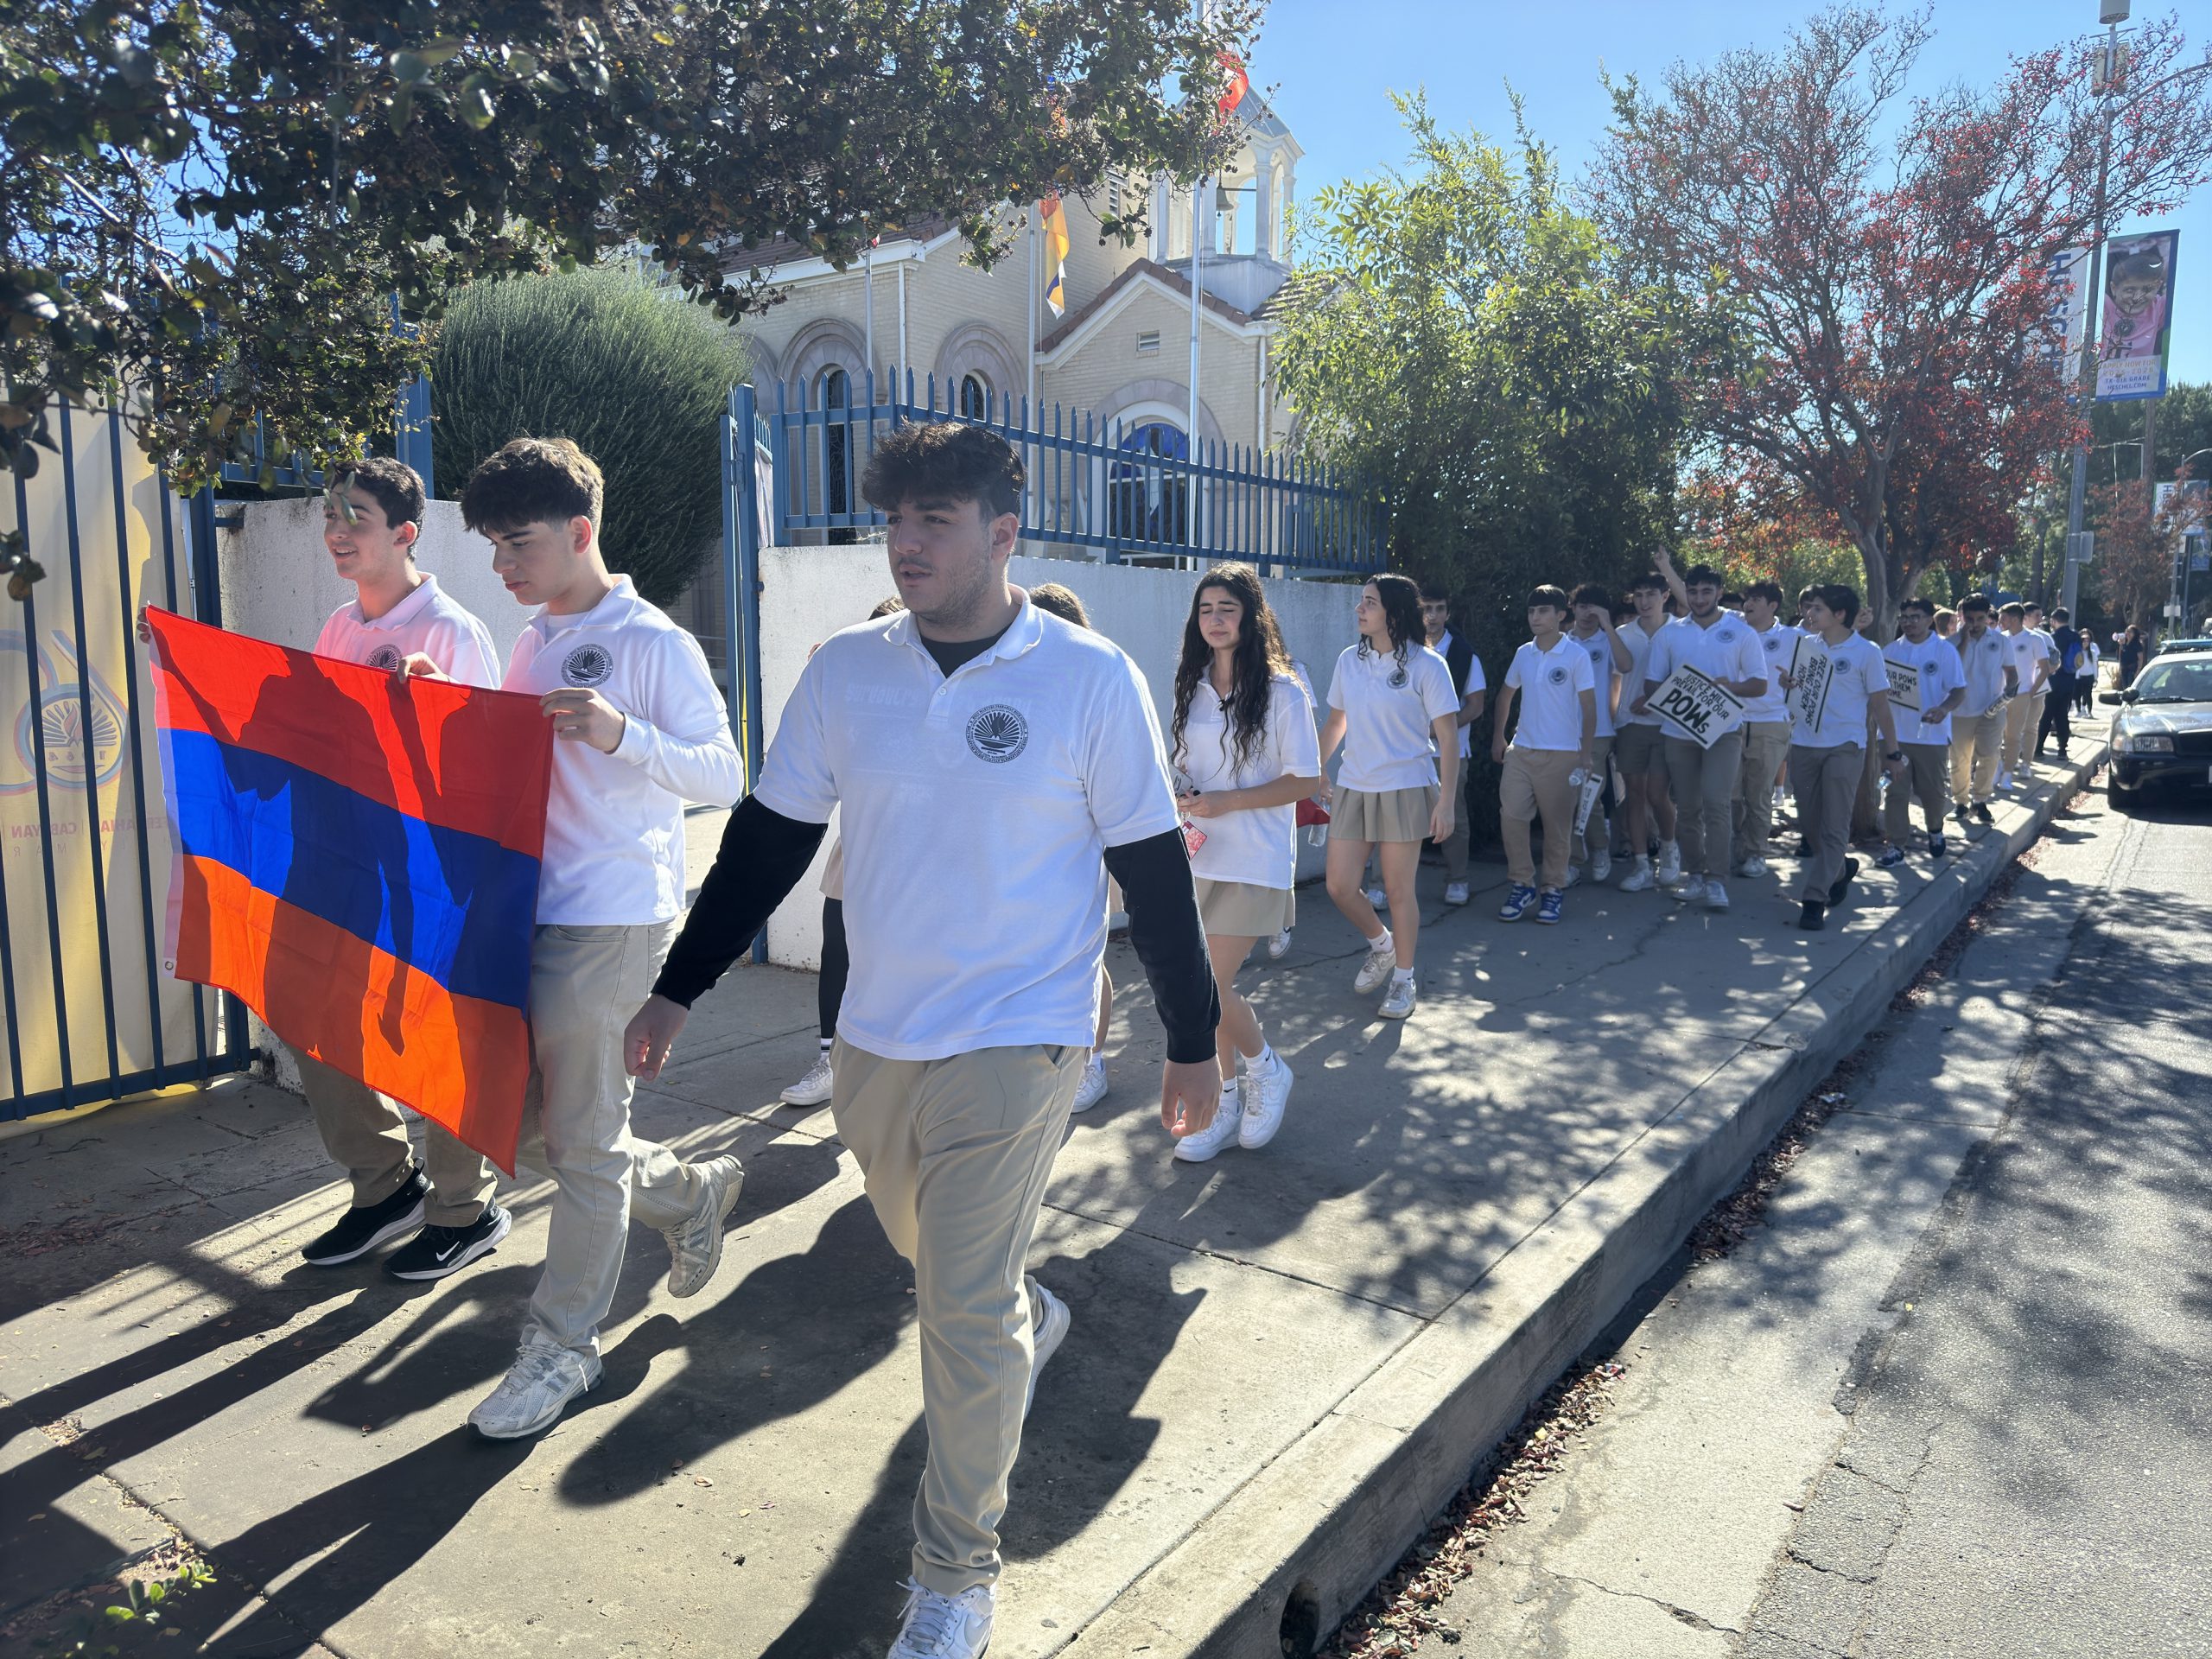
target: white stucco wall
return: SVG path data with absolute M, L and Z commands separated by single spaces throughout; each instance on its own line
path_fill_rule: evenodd
M 234 631 L 302 650 L 312 646 L 326 618 L 353 597 L 353 587 L 337 575 L 322 543 L 322 504 L 319 496 L 267 502 L 223 505 L 221 516 L 238 515 L 241 527 L 222 533 L 219 545 L 224 625 Z M 486 624 L 502 662 L 534 610 L 517 605 L 492 573 L 486 538 L 464 530 L 457 501 L 429 501 L 416 558 L 420 568 L 435 575 L 442 588 Z
M 784 708 L 813 645 L 864 617 L 878 601 L 895 592 L 881 546 L 767 549 L 761 559 L 762 710 L 764 732 L 772 743 Z M 1056 581 L 1080 595 L 1095 626 L 1128 652 L 1147 678 L 1164 731 L 1170 715 L 1174 669 L 1196 575 L 1070 560 L 1017 556 L 1009 565 L 1012 581 L 1025 586 Z M 1293 657 L 1305 664 L 1318 696 L 1325 696 L 1335 658 L 1352 639 L 1357 588 L 1343 583 L 1276 579 L 1264 584 Z M 819 857 L 805 880 L 771 920 L 768 933 L 770 959 L 788 967 L 819 968 L 820 942 Z M 1300 880 L 1320 876 L 1323 854 L 1300 840 Z

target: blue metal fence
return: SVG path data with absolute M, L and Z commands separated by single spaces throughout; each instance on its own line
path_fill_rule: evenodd
M 148 601 L 219 622 L 213 499 L 205 493 L 181 508 L 163 477 L 143 467 L 119 410 L 82 412 L 64 404 L 55 410 L 59 470 L 12 481 L 13 518 L 50 575 L 24 597 L 0 635 L 0 652 L 21 651 L 24 678 L 0 685 L 6 728 L 0 745 L 0 1007 L 5 1007 L 9 1092 L 0 1121 L 239 1071 L 250 1059 L 244 1008 L 235 997 L 175 982 L 162 959 L 162 893 L 169 863 L 143 677 L 133 634 L 138 605 Z
M 779 385 L 766 422 L 774 477 L 770 534 L 779 545 L 851 539 L 885 523 L 860 497 L 859 482 L 880 433 L 914 421 L 962 420 L 997 432 L 1024 454 L 1031 481 L 1020 533 L 1024 542 L 1107 562 L 1245 559 L 1265 575 L 1369 574 L 1385 566 L 1384 515 L 1358 480 L 1295 457 L 1202 439 L 1193 447 L 1179 429 L 1159 421 L 1098 423 L 1090 414 L 938 384 L 933 375 L 918 383 L 911 369 L 880 385 L 872 372 L 857 387 L 835 372 L 811 395 L 805 384 Z

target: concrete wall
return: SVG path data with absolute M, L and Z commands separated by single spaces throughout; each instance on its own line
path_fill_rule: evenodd
M 353 586 L 337 576 L 322 542 L 322 501 L 316 497 L 224 506 L 224 516 L 238 515 L 243 524 L 219 538 L 224 625 L 236 632 L 303 650 L 312 646 L 326 618 L 353 597 Z M 421 569 L 435 575 L 443 589 L 486 624 L 502 661 L 535 610 L 518 605 L 491 572 L 487 540 L 464 530 L 458 502 L 440 499 L 429 502 L 416 558 Z
M 766 550 L 761 559 L 762 712 L 764 731 L 772 743 L 789 696 L 814 645 L 863 618 L 878 601 L 896 592 L 880 545 Z M 1017 556 L 1009 569 L 1017 585 L 1059 582 L 1081 596 L 1095 626 L 1128 652 L 1146 676 L 1164 731 L 1170 715 L 1173 675 L 1196 574 Z M 1318 697 L 1325 697 L 1336 656 L 1353 640 L 1357 588 L 1343 582 L 1279 580 L 1264 584 L 1292 654 L 1306 666 Z M 768 935 L 771 960 L 788 966 L 819 968 L 820 944 L 819 856 L 807 878 L 771 920 Z M 1300 880 L 1319 878 L 1324 854 L 1300 840 Z

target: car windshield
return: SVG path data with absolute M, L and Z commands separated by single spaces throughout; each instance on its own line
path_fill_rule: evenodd
M 2137 701 L 2145 702 L 2212 702 L 2212 656 L 2202 659 L 2155 662 L 2145 669 L 2136 683 Z

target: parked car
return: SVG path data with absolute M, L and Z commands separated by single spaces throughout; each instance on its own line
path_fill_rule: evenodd
M 2171 654 L 2204 652 L 2212 652 L 2212 638 L 2192 638 L 2162 642 L 2156 646 L 2152 654 L 2153 659 Z
M 2115 805 L 2125 805 L 2149 788 L 2212 790 L 2212 641 L 2201 651 L 2165 650 L 2148 663 L 2126 690 L 2100 693 L 2100 703 L 2120 706 L 2111 728 L 2112 772 L 2108 792 Z

